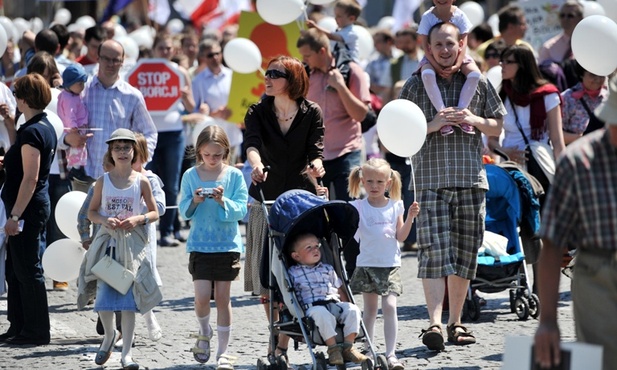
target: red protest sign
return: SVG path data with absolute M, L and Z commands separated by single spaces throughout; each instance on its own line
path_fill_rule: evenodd
M 151 113 L 164 113 L 172 109 L 181 97 L 181 89 L 184 83 L 182 74 L 178 72 L 177 67 L 170 62 L 164 59 L 142 59 L 136 63 L 135 67 L 127 73 L 127 80 L 131 85 L 140 90 L 144 97 L 147 108 Z

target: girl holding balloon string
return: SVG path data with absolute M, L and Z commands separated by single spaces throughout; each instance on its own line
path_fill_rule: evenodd
M 381 296 L 384 325 L 384 335 L 386 343 L 386 355 L 389 369 L 402 370 L 403 366 L 395 354 L 395 349 L 398 326 L 397 319 L 397 296 L 402 294 L 402 283 L 399 270 L 401 265 L 401 253 L 398 242 L 404 242 L 410 232 L 414 219 L 420 211 L 419 203 L 414 201 L 408 210 L 407 218 L 403 220 L 404 206 L 401 197 L 401 179 L 399 173 L 391 168 L 386 160 L 378 158 L 372 158 L 362 165 L 352 169 L 349 178 L 349 194 L 355 198 L 360 196 L 360 183 L 364 188 L 368 197 L 350 202 L 360 213 L 360 224 L 355 238 L 360 242 L 360 253 L 357 259 L 356 268 L 351 279 L 351 287 L 354 292 L 362 291 L 364 300 L 363 320 L 366 326 L 369 338 L 373 341 L 374 326 L 377 315 L 379 297 Z

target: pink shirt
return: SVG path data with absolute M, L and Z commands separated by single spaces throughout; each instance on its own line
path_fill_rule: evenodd
M 538 60 L 538 64 L 539 64 L 547 60 L 550 60 L 558 63 L 562 61 L 569 56 L 571 52 L 570 41 L 570 37 L 563 33 L 562 33 L 546 41 L 542 46 L 540 50 Z
M 58 95 L 57 113 L 66 128 L 70 128 L 87 127 L 88 123 L 88 112 L 79 95 L 76 95 L 68 91 L 64 90 Z
M 360 123 L 349 116 L 337 92 L 331 88 L 327 88 L 328 74 L 316 69 L 311 71 L 309 78 L 310 82 L 307 99 L 316 103 L 320 106 L 324 119 L 324 150 L 323 152 L 324 160 L 333 160 L 343 155 L 360 149 L 362 145 L 362 137 Z M 348 87 L 352 94 L 365 103 L 370 103 L 370 96 L 368 78 L 365 77 L 365 73 L 359 65 L 352 62 L 350 64 L 350 75 Z

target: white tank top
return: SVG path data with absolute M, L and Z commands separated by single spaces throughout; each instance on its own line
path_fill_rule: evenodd
M 104 174 L 101 204 L 99 212 L 108 217 L 115 217 L 123 220 L 134 215 L 138 215 L 142 213 L 141 194 L 140 184 L 141 174 L 137 175 L 134 182 L 124 189 L 117 189 L 113 184 L 108 173 Z

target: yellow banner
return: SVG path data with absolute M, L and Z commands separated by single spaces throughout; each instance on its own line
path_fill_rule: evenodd
M 262 54 L 262 68 L 265 72 L 268 62 L 273 58 L 280 55 L 292 56 L 302 60 L 296 46 L 296 42 L 300 35 L 299 23 L 294 22 L 281 26 L 272 25 L 264 21 L 257 12 L 248 12 L 242 11 L 239 22 L 238 37 L 248 38 L 256 44 Z M 232 114 L 228 121 L 242 124 L 248 107 L 252 104 L 258 102 L 265 91 L 264 78 L 261 72 L 247 74 L 233 73 L 231 88 L 227 107 L 231 110 Z

